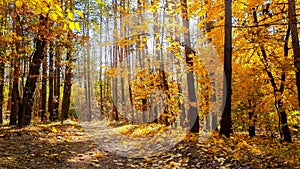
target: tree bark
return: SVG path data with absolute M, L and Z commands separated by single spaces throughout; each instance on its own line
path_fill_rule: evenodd
M 31 115 L 34 97 L 33 98 L 36 87 L 36 83 L 40 72 L 39 71 L 41 63 L 41 62 L 44 58 L 43 52 L 46 44 L 43 33 L 36 38 L 35 50 L 36 49 L 33 55 L 31 62 L 30 61 L 29 71 L 26 82 L 25 87 L 23 94 L 22 101 L 19 105 L 20 105 L 18 112 L 19 117 L 18 122 L 18 126 L 22 127 L 30 124 L 32 115 Z M 46 25 L 46 19 L 42 14 L 40 18 L 41 25 Z
M 4 78 L 5 74 L 5 65 L 1 60 L 0 65 L 0 124 L 4 123 L 3 122 L 3 110 L 4 94 L 4 80 L 5 76 Z
M 300 108 L 300 54 L 299 39 L 297 25 L 298 23 L 296 13 L 295 0 L 288 0 L 288 21 L 291 31 L 292 43 L 294 58 L 294 65 L 296 68 L 296 84 L 298 95 L 298 102 Z
M 15 125 L 17 124 L 17 120 L 19 105 L 20 100 L 21 100 L 19 92 L 19 80 L 20 68 L 20 64 L 19 59 L 17 59 L 13 61 L 13 65 L 14 69 L 13 74 L 13 79 L 11 99 L 11 106 L 12 104 L 10 115 L 10 125 Z M 21 118 L 19 117 L 18 117 L 19 119 Z
M 200 124 L 199 120 L 198 109 L 196 104 L 197 104 L 196 94 L 195 87 L 195 82 L 193 70 L 192 71 L 193 63 L 193 57 L 195 57 L 195 52 L 191 47 L 190 39 L 189 22 L 187 7 L 187 0 L 181 0 L 181 9 L 183 21 L 184 25 L 187 30 L 184 34 L 184 46 L 186 61 L 187 64 L 191 69 L 187 74 L 188 92 L 188 102 L 190 103 L 189 108 L 187 114 L 187 121 L 188 119 L 187 126 L 192 128 L 189 130 L 192 132 L 199 133 Z
M 48 104 L 48 111 L 50 115 L 49 119 L 51 120 L 49 121 L 54 121 L 56 120 L 54 116 L 53 104 L 54 102 L 53 98 L 54 90 L 53 92 L 54 82 L 54 78 L 53 65 L 54 49 L 53 45 L 55 44 L 51 43 L 50 42 L 49 55 L 49 66 L 48 71 L 49 69 L 49 76 L 48 74 L 49 79 L 48 84 L 49 82 L 49 87 Z
M 10 106 L 11 106 L 10 113 L 10 125 L 16 125 L 17 123 L 17 117 L 19 121 L 20 119 L 20 117 L 18 117 L 19 105 L 21 103 L 19 103 L 21 99 L 19 91 L 19 85 L 20 67 L 20 58 L 15 58 L 14 60 L 13 58 L 11 65 L 12 63 L 13 70 L 11 75 L 12 81 L 11 101 Z M 22 36 L 20 24 L 21 24 L 19 19 L 17 16 L 15 19 L 14 29 L 16 33 L 18 36 Z M 21 55 L 20 50 L 22 44 L 18 41 L 15 42 L 16 48 L 16 52 L 20 55 Z
M 45 57 L 42 63 L 42 81 L 41 94 L 40 92 L 41 96 L 41 106 L 40 110 L 41 116 L 41 121 L 44 122 L 47 120 L 46 113 L 46 108 L 47 100 L 46 102 L 47 98 L 46 95 L 47 91 L 46 93 L 47 88 L 46 90 L 47 82 L 47 61 L 45 55 L 46 57 L 46 53 L 44 52 Z
M 9 112 L 11 112 L 12 106 L 12 97 L 13 81 L 14 76 L 13 71 L 14 71 L 13 67 L 14 67 L 12 59 L 11 58 L 10 64 L 9 79 L 9 84 L 8 91 L 9 89 L 8 94 L 7 109 L 5 109 Z
M 275 105 L 276 110 L 279 118 L 279 122 L 278 125 L 281 138 L 283 137 L 282 141 L 287 142 L 292 142 L 292 140 L 287 121 L 287 116 L 286 112 L 283 107 L 283 103 L 282 99 L 281 99 L 284 92 L 285 83 L 286 77 L 286 73 L 284 69 L 282 70 L 281 77 L 280 76 L 281 82 L 279 87 L 278 88 L 276 82 L 275 83 L 275 78 L 272 73 L 268 68 L 268 63 L 266 63 L 267 59 L 267 54 L 263 44 L 260 44 L 260 49 L 263 57 L 261 60 L 264 66 L 264 68 L 270 80 L 269 80 L 273 90 Z M 287 33 L 285 37 L 284 52 L 284 57 L 288 57 L 288 41 L 290 34 L 290 28 L 288 25 Z M 258 24 L 256 17 L 256 12 L 253 13 L 254 17 L 255 23 Z
M 73 62 L 72 55 L 72 50 L 71 44 L 68 44 L 67 49 L 66 61 L 65 74 L 64 86 L 63 95 L 62 106 L 61 119 L 61 123 L 63 123 L 63 121 L 69 118 L 70 99 L 71 94 L 72 80 L 72 60 Z M 71 34 L 72 34 L 69 30 L 69 41 L 66 43 L 72 43 L 71 38 Z
M 248 115 L 249 115 L 249 122 L 250 120 L 249 131 L 248 129 L 249 135 L 250 137 L 254 137 L 255 136 L 256 128 L 255 129 L 256 116 L 254 115 L 254 111 L 250 111 Z
M 225 0 L 225 32 L 224 49 L 225 47 L 224 54 L 224 63 L 225 81 L 224 85 L 225 103 L 224 111 L 222 115 L 221 122 L 221 126 L 219 134 L 221 135 L 225 135 L 226 137 L 230 137 L 230 134 L 232 130 L 231 111 L 231 105 L 232 85 L 232 1 L 230 0 Z
M 59 112 L 60 98 L 60 94 L 61 78 L 60 79 L 61 71 L 61 59 L 62 47 L 58 45 L 57 45 L 55 50 L 56 50 L 55 68 L 54 73 L 54 90 L 53 107 L 53 112 L 52 121 L 55 121 L 59 119 Z
M 118 79 L 116 77 L 112 77 L 112 88 L 113 106 L 113 113 L 115 113 L 113 119 L 117 121 L 119 120 L 118 109 L 117 110 L 118 98 L 117 92 L 118 88 Z M 117 65 L 118 51 L 118 47 L 115 43 L 113 46 L 113 59 L 112 63 L 113 68 L 117 68 L 118 64 Z M 117 0 L 114 0 L 112 6 L 113 4 L 114 21 L 114 31 L 118 30 L 117 29 Z

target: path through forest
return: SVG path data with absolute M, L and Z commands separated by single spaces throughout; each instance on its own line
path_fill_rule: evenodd
M 124 138 L 116 132 L 117 126 L 102 123 L 92 130 L 97 130 L 93 136 L 90 131 L 92 127 L 88 127 L 83 124 L 82 126 L 73 123 L 62 124 L 34 125 L 21 129 L 4 126 L 0 127 L 0 168 L 108 168 L 206 168 L 280 168 L 284 167 L 293 168 L 299 168 L 299 142 L 296 141 L 292 144 L 281 144 L 276 140 L 272 140 L 261 138 L 251 138 L 240 136 L 235 136 L 228 139 L 221 139 L 214 133 L 211 138 L 205 142 L 199 143 L 197 135 L 189 135 L 174 147 L 167 151 L 156 154 L 155 156 L 142 158 L 127 157 L 116 155 L 115 151 L 119 151 L 138 152 L 130 146 L 126 147 L 118 145 Z M 146 145 L 141 145 L 143 149 Z

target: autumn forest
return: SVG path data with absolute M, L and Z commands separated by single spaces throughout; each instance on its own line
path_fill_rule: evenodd
M 0 0 L 0 168 L 223 168 L 300 168 L 300 41 L 300 2 L 293 0 L 123 0 Z

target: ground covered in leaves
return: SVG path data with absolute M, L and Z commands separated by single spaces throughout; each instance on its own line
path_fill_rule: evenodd
M 130 156 L 120 156 L 113 152 L 118 151 L 117 146 L 112 146 L 122 139 L 110 136 L 109 132 L 116 131 L 120 134 L 132 137 L 142 137 L 143 134 L 151 136 L 164 131 L 162 127 L 150 125 L 141 127 L 134 125 L 121 126 L 115 125 L 98 125 L 98 127 L 92 129 L 98 131 L 96 135 L 91 134 L 88 130 L 92 128 L 87 128 L 72 122 L 62 125 L 54 123 L 46 125 L 35 125 L 20 129 L 15 127 L 3 126 L 0 127 L 0 168 L 105 168 L 109 169 L 122 168 L 225 168 L 300 168 L 300 149 L 299 134 L 294 134 L 294 142 L 290 144 L 284 143 L 280 143 L 279 140 L 260 136 L 252 138 L 242 135 L 234 135 L 230 138 L 220 138 L 217 133 L 212 134 L 208 140 L 202 141 L 199 140 L 199 135 L 189 134 L 181 141 L 167 151 L 160 152 L 148 157 L 141 157 L 137 158 Z M 123 141 L 125 148 L 127 143 L 131 144 L 130 140 L 126 142 Z M 137 148 L 143 149 L 147 145 L 141 145 Z M 129 148 L 125 151 L 135 151 Z M 168 135 L 163 135 L 163 137 L 168 137 Z

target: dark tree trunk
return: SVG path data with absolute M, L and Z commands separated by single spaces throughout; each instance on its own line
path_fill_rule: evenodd
M 231 111 L 231 105 L 232 85 L 231 87 L 232 79 L 232 7 L 231 5 L 232 1 L 230 0 L 225 0 L 225 32 L 224 49 L 225 47 L 224 54 L 224 70 L 225 74 L 224 93 L 226 97 L 225 100 L 225 106 L 224 111 L 222 115 L 221 122 L 220 135 L 225 135 L 226 137 L 230 137 L 230 133 L 232 132 Z
M 292 138 L 290 133 L 287 121 L 287 116 L 286 111 L 282 111 L 280 112 L 281 122 L 281 126 L 279 126 L 283 129 L 281 129 L 284 137 L 283 141 L 286 142 L 292 142 Z
M 287 121 L 287 116 L 286 112 L 283 107 L 283 102 L 281 98 L 281 96 L 277 104 L 278 106 L 280 126 L 279 127 L 280 131 L 282 134 L 284 138 L 283 141 L 286 142 L 292 142 L 292 138 L 290 133 L 289 128 Z M 284 56 L 285 58 L 288 57 L 288 52 L 289 50 L 288 45 L 289 37 L 292 32 L 292 24 L 289 24 L 285 38 L 284 49 Z M 282 70 L 281 79 L 282 81 L 279 89 L 280 95 L 283 95 L 284 91 L 284 83 L 286 79 L 286 69 Z M 298 45 L 298 50 L 299 50 L 299 44 Z M 299 41 L 298 39 L 297 43 L 299 43 Z M 292 38 L 293 38 L 293 34 L 292 33 Z M 297 53 L 300 54 L 300 51 Z M 300 55 L 299 55 L 299 59 L 300 59 Z M 274 93 L 276 93 L 275 91 Z M 295 56 L 295 53 L 294 54 Z
M 42 66 L 42 79 L 41 96 L 41 111 L 40 109 L 41 117 L 41 121 L 44 122 L 47 120 L 46 117 L 46 97 L 47 99 L 46 95 L 47 91 L 46 93 L 47 77 L 47 64 L 46 57 L 44 56 L 45 58 L 43 61 Z M 44 55 L 47 55 L 45 53 L 44 53 Z
M 134 111 L 135 111 L 133 103 L 133 99 L 131 86 L 131 82 L 129 80 L 128 83 L 128 89 L 129 93 L 130 105 L 129 111 L 131 112 L 130 115 L 132 117 L 130 117 L 133 123 L 134 119 Z M 128 77 L 128 79 L 131 79 L 131 76 L 129 72 Z M 131 69 L 130 66 L 129 69 Z
M 11 99 L 11 106 L 12 104 L 10 115 L 10 125 L 15 125 L 17 124 L 17 120 L 19 105 L 19 103 L 21 99 L 19 95 L 19 83 L 20 65 L 19 60 L 15 60 L 13 63 L 14 67 L 13 75 L 13 79 Z M 19 118 L 20 120 L 20 117 Z
M 50 43 L 49 60 L 49 76 L 48 74 L 49 78 L 49 86 L 48 103 L 48 111 L 50 115 L 49 119 L 51 120 L 49 121 L 54 121 L 58 119 L 55 119 L 54 114 L 53 108 L 54 110 L 53 103 L 54 103 L 53 100 L 53 96 L 54 92 L 53 89 L 54 85 L 54 81 L 53 74 L 54 76 L 53 69 L 53 63 L 54 63 L 53 61 L 54 49 L 53 45 L 55 44 L 51 43 Z
M 70 99 L 71 93 L 72 81 L 72 49 L 69 45 L 67 49 L 66 62 L 65 73 L 64 88 L 63 93 L 62 108 L 61 119 L 61 123 L 63 123 L 63 121 L 69 118 Z M 72 42 L 67 42 L 70 43 Z
M 249 131 L 249 136 L 251 137 L 255 136 L 255 133 L 256 129 L 255 128 L 256 116 L 255 116 L 253 111 L 252 111 L 250 112 L 249 113 L 249 117 L 250 123 L 248 133 Z
M 12 66 L 13 70 L 11 75 L 12 83 L 11 96 L 11 100 L 10 107 L 11 105 L 10 118 L 10 125 L 16 125 L 17 123 L 17 118 L 20 123 L 21 116 L 19 114 L 19 108 L 21 97 L 19 91 L 19 84 L 20 66 L 20 59 L 18 58 L 16 58 L 12 60 Z M 14 29 L 18 36 L 22 36 L 20 24 L 16 22 L 15 25 Z M 21 55 L 20 48 L 22 47 L 20 42 L 18 41 L 17 40 L 15 44 L 16 46 L 16 52 L 20 55 Z M 25 69 L 24 70 L 25 72 Z
M 267 64 L 267 54 L 265 49 L 263 45 L 261 43 L 260 45 L 260 49 L 263 57 L 264 58 L 260 60 L 263 62 L 264 68 L 270 80 L 269 80 L 271 85 L 273 89 L 274 98 L 275 102 L 275 107 L 278 114 L 279 119 L 279 123 L 278 125 L 281 138 L 283 137 L 283 141 L 288 142 L 292 142 L 292 140 L 287 121 L 287 116 L 286 112 L 283 107 L 283 103 L 281 98 L 284 92 L 286 78 L 286 74 L 285 69 L 282 70 L 281 77 L 280 76 L 281 82 L 279 87 L 278 89 L 277 85 L 275 81 L 275 78 L 270 70 L 268 69 Z M 288 26 L 287 31 L 287 33 L 285 37 L 284 50 L 284 57 L 288 57 L 288 41 L 290 34 L 290 30 L 291 32 L 290 26 Z M 256 17 L 256 12 L 253 13 L 254 17 L 255 23 L 258 24 Z
M 298 93 L 298 103 L 300 108 L 300 54 L 299 39 L 297 25 L 298 24 L 296 12 L 295 0 L 288 0 L 288 18 L 289 24 L 291 31 L 292 42 L 294 57 L 294 65 L 296 68 L 296 85 Z
M 60 98 L 60 94 L 61 78 L 60 79 L 61 71 L 61 53 L 62 47 L 60 46 L 56 46 L 56 56 L 55 63 L 54 80 L 54 90 L 53 107 L 53 112 L 52 121 L 55 121 L 59 119 L 59 112 Z
M 18 113 L 19 115 L 18 126 L 23 127 L 21 126 L 29 125 L 31 121 L 31 115 L 34 97 L 33 98 L 36 87 L 36 83 L 40 72 L 39 71 L 41 63 L 41 62 L 44 58 L 43 52 L 45 47 L 46 42 L 43 38 L 43 35 L 39 35 L 41 36 L 36 39 L 36 44 L 35 49 L 36 49 L 34 53 L 29 67 L 29 71 L 26 82 L 25 87 L 23 94 L 22 101 L 19 108 Z M 46 22 L 45 24 L 46 19 L 41 15 L 41 25 L 46 25 Z
M 5 74 L 4 75 L 5 71 L 5 65 L 1 60 L 0 65 L 0 124 L 3 124 L 3 110 L 4 94 L 4 80 L 5 76 L 4 78 Z
M 256 131 L 255 126 L 257 116 L 255 115 L 253 110 L 248 113 L 249 117 L 249 130 L 248 128 L 249 136 L 251 137 L 255 136 L 255 129 Z M 255 107 L 252 105 L 252 101 L 250 100 L 248 100 L 249 105 L 249 109 L 253 109 Z

